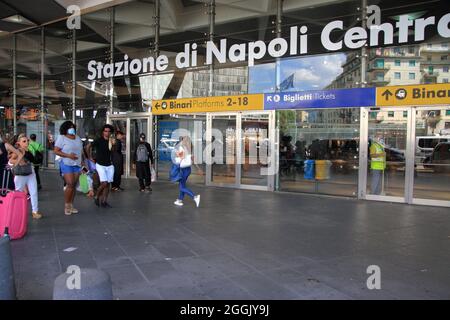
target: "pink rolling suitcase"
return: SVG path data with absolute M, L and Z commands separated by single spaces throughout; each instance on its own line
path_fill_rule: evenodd
M 6 227 L 7 228 L 11 239 L 19 239 L 23 237 L 27 231 L 28 215 L 28 203 L 26 195 L 24 192 L 7 190 L 8 181 L 10 177 L 10 170 L 5 170 L 0 193 L 0 236 L 3 236 Z M 4 182 L 6 177 L 6 183 Z

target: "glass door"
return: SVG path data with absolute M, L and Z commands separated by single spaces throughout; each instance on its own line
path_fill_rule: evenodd
M 129 168 L 128 172 L 128 176 L 136 176 L 136 166 L 133 162 L 134 152 L 136 149 L 139 142 L 139 137 L 142 132 L 146 135 L 146 141 L 148 142 L 150 138 L 148 134 L 149 129 L 148 122 L 149 122 L 147 118 L 138 118 L 136 119 L 130 119 L 129 131 L 127 135 L 130 139 L 128 144 L 130 147 L 129 151 L 129 155 L 127 158 L 127 163 L 126 167 Z M 154 149 L 153 147 L 152 145 L 152 149 Z
M 411 111 L 410 108 L 394 108 L 392 109 L 365 110 L 365 118 L 367 119 L 366 136 L 366 142 L 364 146 L 366 152 L 364 157 L 365 165 L 360 167 L 366 172 L 365 192 L 365 199 L 392 201 L 399 202 L 407 202 L 408 179 L 406 174 L 411 162 L 408 156 L 410 148 L 409 140 Z
M 269 113 L 242 113 L 240 123 L 241 131 L 241 152 L 240 173 L 240 183 L 241 187 L 247 186 L 267 188 L 269 175 L 265 174 L 270 164 L 270 147 L 271 147 L 269 139 Z
M 140 133 L 145 133 L 147 140 L 151 145 L 154 151 L 152 132 L 152 119 L 151 115 L 132 114 L 128 115 L 108 115 L 106 122 L 114 126 L 115 131 L 119 130 L 125 133 L 125 138 L 122 142 L 123 146 L 122 151 L 125 157 L 125 161 L 124 174 L 125 178 L 135 177 L 135 167 L 133 164 L 133 154 L 139 140 Z
M 207 144 L 206 148 L 207 168 L 207 184 L 211 185 L 260 190 L 273 190 L 277 166 L 275 162 L 276 156 L 275 144 L 276 134 L 274 128 L 274 112 L 238 112 L 240 113 L 214 114 L 209 114 L 207 118 Z
M 212 114 L 209 118 L 210 120 L 209 133 L 208 135 L 211 149 L 209 149 L 210 153 L 210 169 L 208 173 L 210 179 L 209 181 L 211 185 L 224 186 L 238 186 L 237 178 L 238 174 L 237 157 L 238 146 L 237 127 L 237 114 Z
M 418 107 L 414 110 L 413 128 L 414 160 L 414 171 L 412 175 L 412 202 L 418 204 L 450 206 L 450 106 L 441 106 L 439 107 L 428 107 L 424 108 Z

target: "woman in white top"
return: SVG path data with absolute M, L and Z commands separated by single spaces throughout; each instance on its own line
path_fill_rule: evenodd
M 200 195 L 195 195 L 186 185 L 188 178 L 191 173 L 192 160 L 191 147 L 191 139 L 187 136 L 183 136 L 175 148 L 175 162 L 180 165 L 181 177 L 179 181 L 179 195 L 178 199 L 173 203 L 178 206 L 183 206 L 183 200 L 186 193 L 191 198 L 195 201 L 197 208 L 200 203 Z
M 55 143 L 54 152 L 57 156 L 61 157 L 59 164 L 61 173 L 65 181 L 66 187 L 64 191 L 65 207 L 65 215 L 69 215 L 78 213 L 77 209 L 73 207 L 73 203 L 76 192 L 76 188 L 82 167 L 82 152 L 83 148 L 82 141 L 78 135 L 76 135 L 76 127 L 74 123 L 70 121 L 65 121 L 60 128 L 60 135 Z

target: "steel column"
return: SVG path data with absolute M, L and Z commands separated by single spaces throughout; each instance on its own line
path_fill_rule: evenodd
M 17 80 L 16 82 L 17 76 L 16 62 L 17 48 L 17 34 L 14 34 L 13 37 L 13 57 L 12 55 L 13 61 L 13 131 L 14 135 L 17 134 L 17 121 L 16 117 L 17 107 Z
M 46 126 L 45 101 L 45 81 L 44 77 L 45 61 L 45 37 L 44 26 L 41 29 L 41 40 L 40 47 L 41 55 L 40 70 L 41 74 L 40 83 L 40 93 L 41 113 L 40 111 L 41 117 L 41 123 L 42 127 L 41 134 L 41 143 L 44 149 L 43 166 L 47 166 L 47 145 L 46 133 L 47 131 Z
M 76 31 L 74 28 L 72 31 L 72 57 L 71 61 L 72 71 L 72 122 L 76 124 L 76 71 L 76 49 L 77 51 L 76 44 Z
M 214 41 L 215 23 L 215 16 L 216 14 L 215 9 L 216 3 L 215 5 L 215 0 L 210 0 L 209 4 L 208 4 L 209 26 L 209 36 L 208 34 L 209 41 L 213 42 Z M 214 73 L 214 63 L 213 61 L 209 67 L 209 85 L 208 96 L 213 96 Z

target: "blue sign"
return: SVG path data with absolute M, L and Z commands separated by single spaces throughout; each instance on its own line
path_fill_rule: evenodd
M 375 106 L 376 88 L 356 88 L 354 89 L 317 90 L 312 91 L 290 92 L 283 92 L 264 95 L 264 109 L 267 110 L 290 109 L 309 108 L 334 108 L 357 107 L 364 107 Z

